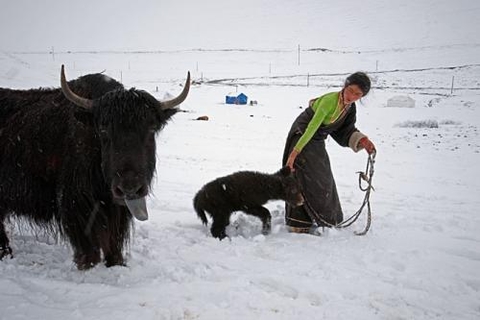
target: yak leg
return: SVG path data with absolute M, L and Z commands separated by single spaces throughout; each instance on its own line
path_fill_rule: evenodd
M 100 245 L 104 254 L 105 264 L 108 267 L 119 265 L 122 266 L 126 266 L 122 252 L 125 244 L 128 240 L 130 231 L 131 221 L 131 214 L 126 207 L 114 206 L 106 215 L 106 220 L 103 228 L 99 230 L 100 238 Z
M 97 241 L 93 238 L 85 234 L 85 228 L 82 226 L 69 226 L 64 228 L 65 233 L 69 239 L 71 244 L 74 251 L 74 261 L 77 266 L 78 270 L 85 270 L 89 269 L 93 267 L 100 262 L 100 250 Z
M 12 250 L 9 245 L 9 240 L 6 234 L 4 223 L 4 215 L 0 213 L 0 260 L 9 255 L 10 255 L 11 259 L 13 257 L 12 252 Z
M 74 249 L 75 251 L 74 257 L 74 261 L 76 264 L 78 269 L 81 270 L 87 270 L 93 267 L 99 263 L 101 259 L 100 258 L 100 251 L 97 249 L 89 249 L 88 252 L 82 251 L 83 250 Z
M 266 235 L 270 233 L 271 229 L 271 215 L 269 211 L 269 210 L 262 206 L 258 206 L 260 207 L 255 207 L 245 210 L 246 213 L 257 217 L 262 221 L 262 234 Z
M 229 223 L 231 212 L 218 211 L 211 213 L 211 214 L 213 222 L 212 223 L 211 232 L 212 236 L 220 239 L 221 240 L 227 236 L 225 231 L 227 226 L 229 225 Z
M 74 252 L 74 260 L 79 270 L 85 270 L 89 269 L 93 267 L 101 261 L 100 250 L 99 246 L 98 241 L 85 227 L 86 226 L 70 226 L 65 230 L 68 237 L 73 248 Z
M 74 251 L 74 260 L 79 270 L 85 270 L 93 267 L 100 262 L 101 258 L 100 253 L 100 248 L 98 238 L 93 227 L 98 222 L 96 218 L 98 211 L 98 209 L 89 210 L 84 208 L 63 207 L 62 209 L 65 213 L 61 214 L 62 220 L 62 224 L 65 235 L 67 236 Z M 73 200 L 71 203 L 75 203 Z

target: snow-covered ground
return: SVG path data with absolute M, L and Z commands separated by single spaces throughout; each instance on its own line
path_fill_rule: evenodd
M 449 10 L 458 15 L 455 26 L 466 26 L 480 7 L 464 0 L 449 8 L 449 1 L 422 1 L 403 4 L 397 11 L 369 0 L 362 9 L 368 19 L 360 19 L 351 13 L 346 15 L 345 25 L 355 23 L 368 32 L 374 24 L 385 33 L 384 42 L 375 42 L 365 34 L 365 47 L 359 42 L 349 47 L 349 40 L 360 36 L 341 30 L 345 45 L 312 51 L 322 45 L 301 45 L 300 60 L 296 46 L 286 47 L 284 40 L 272 40 L 261 49 L 247 45 L 198 50 L 196 41 L 180 50 L 139 52 L 133 51 L 107 51 L 35 53 L 15 49 L 0 52 L 0 88 L 59 87 L 60 64 L 65 64 L 68 79 L 101 71 L 125 84 L 147 90 L 159 98 L 180 92 L 187 70 L 191 70 L 195 82 L 182 109 L 157 137 L 157 173 L 149 202 L 150 220 L 136 223 L 133 239 L 128 250 L 128 266 L 108 268 L 100 265 L 89 271 L 76 271 L 69 245 L 15 221 L 7 225 L 15 258 L 0 261 L 0 319 L 345 319 L 480 319 L 480 201 L 480 43 L 471 42 L 472 29 L 454 34 L 445 18 Z M 358 105 L 357 126 L 373 140 L 378 150 L 371 201 L 373 213 L 372 228 L 365 237 L 354 236 L 353 231 L 364 229 L 364 216 L 349 229 L 325 231 L 321 237 L 288 233 L 283 222 L 283 203 L 278 201 L 267 204 L 273 215 L 272 235 L 262 236 L 260 220 L 240 213 L 233 215 L 228 239 L 222 241 L 212 238 L 207 227 L 203 226 L 192 209 L 192 198 L 201 186 L 214 178 L 240 170 L 276 171 L 280 167 L 284 141 L 291 124 L 310 98 L 338 89 L 346 75 L 357 70 L 368 71 L 374 81 L 373 91 Z M 358 172 L 365 169 L 367 157 L 365 152 L 356 154 L 328 139 L 327 144 L 345 215 L 352 215 L 359 207 L 364 195 L 358 188 Z M 317 1 L 302 1 L 291 9 L 293 19 L 316 21 Z M 229 92 L 244 92 L 259 105 L 233 106 L 222 103 Z M 415 108 L 389 108 L 386 101 L 398 95 L 414 98 Z M 326 13 L 348 12 L 359 3 L 339 1 L 330 5 Z M 424 23 L 431 27 L 413 32 L 409 29 L 423 24 L 417 20 L 422 11 L 426 16 Z M 338 45 L 333 29 L 326 44 Z M 246 15 L 243 21 L 257 26 L 262 24 Z M 305 22 L 299 22 L 297 33 L 306 32 Z M 210 121 L 194 121 L 200 115 L 207 115 Z

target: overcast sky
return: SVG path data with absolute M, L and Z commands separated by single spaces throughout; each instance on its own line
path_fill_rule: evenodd
M 205 48 L 266 48 L 276 47 L 291 48 L 300 44 L 304 47 L 313 47 L 381 49 L 387 47 L 396 47 L 451 44 L 458 33 L 462 31 L 462 41 L 479 43 L 478 32 L 480 28 L 480 2 L 472 0 L 414 0 L 424 2 L 431 2 L 431 10 L 415 10 L 415 5 L 403 6 L 404 0 L 365 0 L 361 1 L 343 0 L 296 0 L 295 12 L 290 6 L 282 6 L 283 2 L 292 0 L 245 0 L 241 1 L 221 0 L 81 0 L 9 0 L 1 0 L 0 21 L 0 51 L 45 51 L 54 46 L 56 51 L 99 50 L 159 50 Z M 392 6 L 392 15 L 377 15 L 379 7 Z M 416 23 L 403 23 L 401 16 L 414 16 Z M 351 2 L 351 10 L 345 10 L 345 2 Z

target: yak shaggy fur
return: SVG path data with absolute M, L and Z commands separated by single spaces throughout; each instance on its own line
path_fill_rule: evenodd
M 0 88 L 0 259 L 13 255 L 4 224 L 6 218 L 18 217 L 50 230 L 54 230 L 70 242 L 74 255 L 73 259 L 79 270 L 93 267 L 103 259 L 106 266 L 125 265 L 123 250 L 130 236 L 132 216 L 125 204 L 128 197 L 119 198 L 120 190 L 135 181 L 139 185 L 135 195 L 127 194 L 133 198 L 145 197 L 148 192 L 155 168 L 155 135 L 178 110 L 174 108 L 163 110 L 159 106 L 160 102 L 146 92 L 134 88 L 127 90 L 118 81 L 101 74 L 92 74 L 68 82 L 68 87 L 80 97 L 91 102 L 91 108 L 84 108 L 68 99 L 62 89 L 42 89 L 16 90 Z

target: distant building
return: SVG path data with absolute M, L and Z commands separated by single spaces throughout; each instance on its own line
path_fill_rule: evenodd
M 247 104 L 248 98 L 244 93 L 241 93 L 237 95 L 229 94 L 225 97 L 225 103 L 228 104 L 234 104 L 243 105 Z
M 414 108 L 415 106 L 415 100 L 412 98 L 408 96 L 401 95 L 397 95 L 387 100 L 387 107 L 402 108 Z

